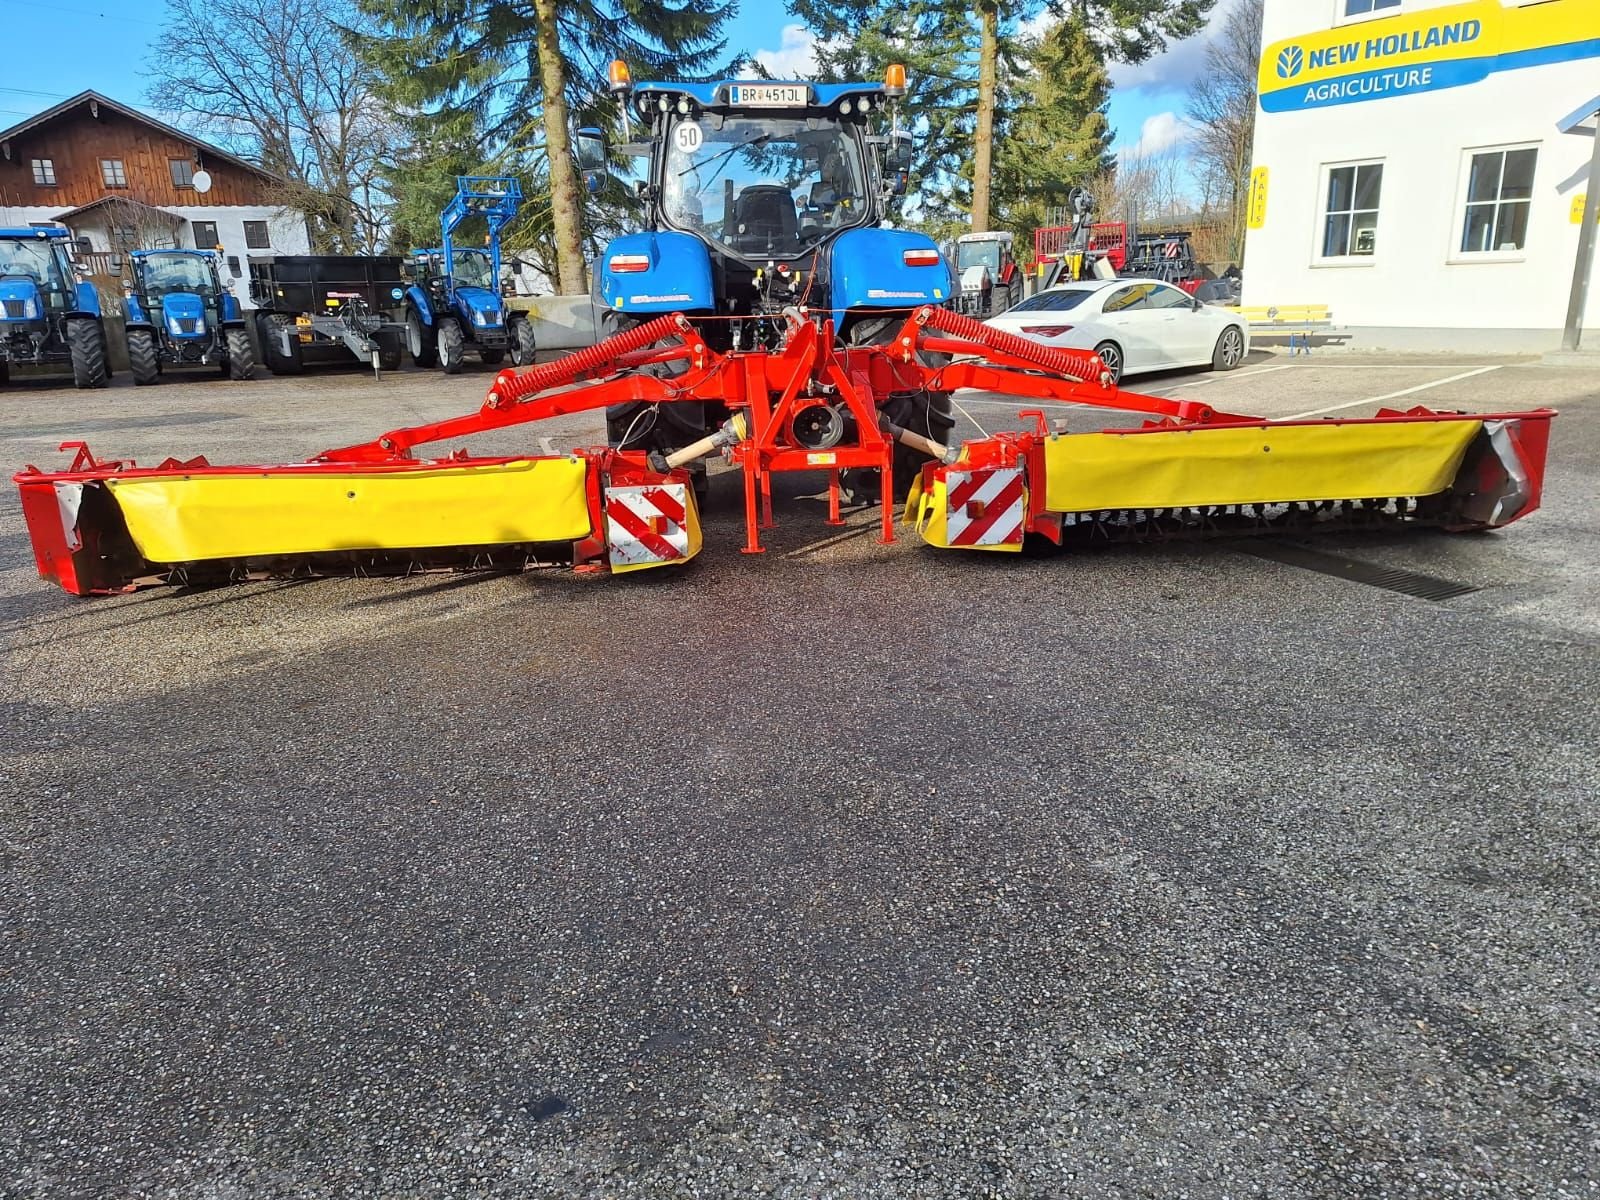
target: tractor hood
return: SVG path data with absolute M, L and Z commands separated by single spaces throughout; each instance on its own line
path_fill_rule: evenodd
M 165 295 L 160 302 L 163 320 L 170 335 L 178 337 L 200 336 L 207 332 L 204 302 L 197 294 L 183 292 L 172 292 Z
M 12 276 L 0 280 L 0 321 L 25 321 L 42 319 L 44 315 L 44 304 L 37 285 L 32 279 Z
M 457 286 L 456 291 L 458 299 L 476 327 L 485 328 L 497 328 L 504 322 L 505 308 L 503 299 L 490 289 L 473 286 Z

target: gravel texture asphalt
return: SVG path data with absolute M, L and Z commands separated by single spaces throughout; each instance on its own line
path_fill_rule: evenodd
M 1257 356 L 1239 373 L 1151 379 L 1144 386 L 1267 415 L 1402 402 L 1481 409 L 1559 405 L 1545 511 L 1495 536 L 1336 538 L 1341 554 L 1441 575 L 1481 590 L 1436 604 L 1207 544 L 1015 561 L 942 556 L 913 542 L 829 537 L 819 501 L 785 488 L 767 556 L 741 557 L 734 477 L 714 477 L 707 553 L 687 569 L 624 579 L 545 574 L 299 581 L 77 601 L 36 580 L 13 489 L 0 506 L 0 1197 L 599 1197 L 1592 1197 L 1600 1194 L 1600 813 L 1600 382 L 1592 373 L 1494 361 Z M 487 378 L 408 373 L 379 385 L 355 372 L 229 386 L 206 380 L 88 393 L 23 383 L 0 394 L 0 465 L 55 461 L 54 442 L 83 435 L 104 454 L 272 462 L 474 405 Z M 1018 406 L 969 394 L 966 412 L 992 430 Z M 552 426 L 556 445 L 594 440 L 592 418 Z

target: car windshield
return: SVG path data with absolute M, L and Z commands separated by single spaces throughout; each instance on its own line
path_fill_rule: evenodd
M 1023 300 L 1008 311 L 1012 313 L 1050 311 L 1065 311 L 1076 307 L 1095 294 L 1095 289 L 1084 289 L 1075 288 L 1045 291 Z
M 973 242 L 959 242 L 957 256 L 958 268 L 963 271 L 973 266 L 983 265 L 996 272 L 1000 267 L 1001 246 L 998 241 L 986 240 Z
M 204 297 L 214 295 L 215 291 L 211 266 L 204 258 L 193 254 L 158 254 L 144 257 L 142 272 L 146 294 L 155 301 L 170 293 L 192 293 Z
M 453 253 L 453 277 L 456 285 L 493 289 L 491 258 L 486 251 L 474 249 L 455 249 Z
M 43 239 L 25 240 L 0 241 L 0 277 L 26 277 L 41 285 L 54 290 L 61 290 L 63 283 L 59 265 L 49 243 Z
M 707 114 L 699 120 L 684 118 L 675 122 L 670 134 L 661 202 L 667 223 L 723 245 L 736 254 L 752 258 L 788 258 L 807 252 L 834 230 L 863 223 L 870 215 L 865 174 L 856 137 L 835 119 L 768 116 L 744 118 Z

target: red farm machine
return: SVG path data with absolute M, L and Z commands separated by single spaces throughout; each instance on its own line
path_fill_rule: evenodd
M 679 157 L 711 153 L 699 191 L 676 224 L 616 240 L 607 251 L 601 293 L 622 319 L 608 338 L 557 361 L 500 371 L 477 412 L 389 432 L 294 465 L 228 466 L 172 458 L 151 467 L 96 459 L 81 443 L 66 470 L 27 469 L 16 475 L 40 573 L 78 594 L 124 590 L 146 580 L 199 583 L 288 573 L 405 572 L 421 566 L 508 569 L 557 564 L 616 573 L 685 562 L 701 549 L 694 466 L 719 453 L 741 472 L 747 552 L 758 553 L 772 518 L 772 478 L 787 471 L 824 474 L 835 522 L 851 472 L 881 503 L 881 539 L 893 541 L 900 487 L 907 521 L 933 547 L 1016 552 L 1030 539 L 1056 543 L 1426 523 L 1453 529 L 1496 528 L 1538 508 L 1551 410 L 1489 414 L 1386 410 L 1371 418 L 1272 421 L 1118 389 L 1093 353 L 1048 348 L 947 309 L 950 272 L 926 240 L 874 226 L 880 203 L 903 184 L 903 141 L 868 124 L 904 90 L 904 71 L 892 67 L 883 86 L 734 81 L 690 85 L 640 84 L 630 104 L 653 140 L 652 188 L 665 199 Z M 1072 434 L 1025 410 L 1025 428 L 952 444 L 948 393 L 963 388 L 1136 415 L 1130 428 Z M 562 454 L 474 455 L 447 444 L 572 413 L 606 412 L 612 445 Z M 800 178 L 818 168 L 799 212 L 771 180 Z M 714 284 L 725 290 L 708 309 L 682 299 Z M 743 271 L 694 257 L 694 237 Z M 716 169 L 732 159 L 738 183 L 716 190 Z M 662 262 L 676 263 L 677 277 L 656 277 Z M 888 255 L 894 270 L 871 272 Z

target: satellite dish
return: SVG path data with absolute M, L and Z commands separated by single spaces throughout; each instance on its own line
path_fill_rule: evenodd
M 197 193 L 202 194 L 209 192 L 212 186 L 212 178 L 208 171 L 201 170 L 194 173 L 192 179 L 193 188 Z

